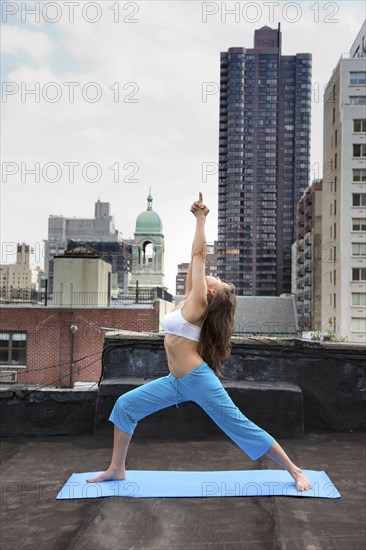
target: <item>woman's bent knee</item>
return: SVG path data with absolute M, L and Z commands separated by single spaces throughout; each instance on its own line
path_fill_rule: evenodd
M 115 424 L 120 430 L 129 434 L 132 434 L 137 424 L 138 406 L 131 399 L 127 393 L 120 396 L 117 400 L 112 410 L 109 420 Z

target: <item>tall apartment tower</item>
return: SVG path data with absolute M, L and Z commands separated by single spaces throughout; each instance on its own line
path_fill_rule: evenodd
M 273 296 L 291 292 L 291 247 L 295 237 L 294 217 L 296 205 L 309 182 L 310 154 L 311 68 L 311 54 L 281 55 L 281 28 L 273 29 L 265 26 L 255 32 L 253 49 L 235 47 L 221 53 L 219 163 L 218 273 L 225 280 L 234 282 L 239 295 L 264 295 Z
M 345 337 L 351 342 L 366 343 L 366 35 L 366 23 L 364 23 L 349 53 L 341 57 L 326 87 L 324 95 L 324 167 L 322 231 L 323 238 L 322 285 L 322 322 L 323 330 L 334 330 L 338 337 Z

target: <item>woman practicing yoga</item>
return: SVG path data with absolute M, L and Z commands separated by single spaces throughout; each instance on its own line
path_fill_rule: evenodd
M 163 323 L 165 335 L 164 341 L 170 374 L 147 383 L 118 397 L 109 419 L 114 423 L 114 445 L 111 463 L 108 470 L 87 482 L 96 482 L 125 479 L 125 460 L 129 444 L 138 421 L 160 409 L 188 401 L 193 401 L 200 405 L 215 422 L 252 460 L 256 460 L 265 454 L 289 472 L 294 479 L 298 491 L 311 489 L 310 482 L 299 467 L 293 463 L 272 436 L 245 417 L 226 392 L 219 379 L 222 375 L 223 365 L 230 353 L 230 338 L 233 332 L 235 307 L 236 302 L 234 285 L 226 283 L 215 277 L 205 276 L 206 243 L 205 230 L 205 220 L 209 210 L 203 203 L 201 192 L 198 200 L 193 203 L 191 210 L 196 219 L 196 228 L 193 242 L 191 261 L 188 269 L 185 295 L 179 306 L 165 316 Z

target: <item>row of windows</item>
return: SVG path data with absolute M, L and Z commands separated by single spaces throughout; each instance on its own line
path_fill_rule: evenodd
M 353 119 L 353 132 L 356 133 L 366 132 L 366 119 Z
M 256 69 L 251 67 L 246 66 L 246 71 L 245 69 L 244 73 L 247 78 L 254 77 L 255 77 L 257 73 L 260 77 L 277 77 L 278 75 L 278 71 L 276 70 L 268 70 L 267 67 L 257 67 Z M 230 73 L 229 78 L 230 80 L 231 74 L 231 73 Z
M 358 332 L 365 332 L 366 330 L 366 318 L 351 318 L 351 331 Z
M 273 85 L 274 86 L 278 84 L 278 79 L 276 78 L 259 78 L 257 79 L 247 79 L 247 84 L 252 86 L 258 84 L 256 85 L 263 86 L 269 86 Z
M 351 304 L 354 306 L 366 306 L 366 293 L 352 293 L 351 296 Z
M 352 255 L 355 256 L 365 256 L 366 258 L 366 243 L 352 243 Z
M 27 337 L 26 333 L 8 333 L 2 332 L 0 335 L 0 364 L 17 365 L 26 365 L 26 341 Z
M 366 281 L 366 268 L 362 268 L 352 268 L 352 281 Z
M 365 85 L 366 83 L 366 71 L 359 71 L 355 72 L 350 72 L 350 85 Z
M 353 218 L 352 221 L 352 231 L 366 231 L 366 218 Z
M 356 194 L 352 194 L 352 206 L 366 206 L 366 193 L 358 193 Z
M 349 98 L 351 106 L 352 105 L 366 105 L 366 97 L 365 95 L 361 96 L 361 95 L 359 96 L 350 96 Z
M 353 172 L 353 182 L 357 183 L 358 182 L 366 182 L 366 169 L 362 168 L 360 169 L 353 169 L 352 174 Z
M 366 144 L 353 144 L 353 157 L 360 158 L 366 158 Z

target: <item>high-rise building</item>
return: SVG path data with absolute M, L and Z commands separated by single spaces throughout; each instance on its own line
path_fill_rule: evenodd
M 278 295 L 291 292 L 291 247 L 295 237 L 294 219 L 296 205 L 309 182 L 309 157 L 311 94 L 311 54 L 281 55 L 281 28 L 273 29 L 266 26 L 255 31 L 254 48 L 235 47 L 221 53 L 219 163 L 218 274 L 225 280 L 234 282 L 239 295 Z
M 299 201 L 297 207 L 296 223 L 297 239 L 295 243 L 294 282 L 293 295 L 295 293 L 299 327 L 303 331 L 321 331 L 321 278 L 322 256 L 322 180 L 314 180 L 312 184 L 305 192 Z
M 334 333 L 339 338 L 345 337 L 351 342 L 366 343 L 366 44 L 366 23 L 364 23 L 349 53 L 341 56 L 326 87 L 324 95 L 324 147 L 322 232 L 323 238 L 322 285 L 322 322 L 323 330 Z

